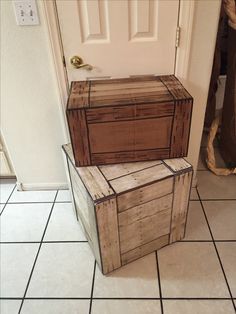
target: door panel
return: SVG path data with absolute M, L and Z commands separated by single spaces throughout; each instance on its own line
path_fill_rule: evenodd
M 170 74 L 174 73 L 175 52 L 175 38 L 178 16 L 179 0 L 118 0 L 58 0 L 56 1 L 68 74 L 69 80 L 82 80 L 95 77 L 126 77 L 132 75 L 157 74 Z M 92 65 L 93 69 L 90 71 L 85 68 L 79 69 L 74 69 L 70 63 L 70 58 L 75 55 L 81 56 L 84 62 Z

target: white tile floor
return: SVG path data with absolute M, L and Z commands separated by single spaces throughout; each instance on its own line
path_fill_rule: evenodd
M 15 188 L 15 182 L 11 180 L 1 180 L 1 205 L 1 285 L 0 290 L 1 314 L 121 314 L 235 314 L 236 292 L 236 176 L 224 177 L 216 177 L 204 168 L 204 163 L 200 160 L 198 176 L 198 188 L 192 190 L 185 240 L 169 246 L 127 265 L 107 276 L 102 275 L 95 262 L 87 242 L 75 217 L 68 191 L 17 192 Z

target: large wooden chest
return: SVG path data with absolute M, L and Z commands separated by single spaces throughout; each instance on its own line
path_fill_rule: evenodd
M 168 158 L 182 157 L 187 155 L 191 116 L 193 99 L 174 75 L 167 76 L 144 76 L 132 78 L 97 80 L 72 82 L 71 90 L 67 108 L 67 117 L 76 165 L 81 166 L 107 164 Z
M 108 273 L 130 262 L 184 237 L 190 189 L 192 177 L 192 166 L 182 158 L 176 159 L 161 160 L 112 165 L 83 167 L 76 167 L 73 156 L 71 145 L 65 145 L 64 147 L 74 204 L 78 220 L 80 221 L 98 264 L 104 274 Z

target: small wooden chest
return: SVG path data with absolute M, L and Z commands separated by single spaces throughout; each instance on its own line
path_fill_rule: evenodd
M 72 82 L 71 90 L 67 107 L 67 117 L 76 166 L 82 166 L 106 164 L 180 157 L 187 156 L 191 116 L 193 99 L 174 75 L 168 76 L 144 76 L 132 78 L 97 80 Z
M 80 221 L 98 264 L 104 275 L 130 262 L 184 237 L 192 174 L 192 166 L 182 158 L 176 159 L 150 161 L 112 165 L 83 167 L 76 168 L 70 144 L 63 146 L 66 157 L 74 205 L 78 220 Z

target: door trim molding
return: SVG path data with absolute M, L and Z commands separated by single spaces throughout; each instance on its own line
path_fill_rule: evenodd
M 57 79 L 58 87 L 62 105 L 66 106 L 67 99 L 69 91 L 69 85 L 67 73 L 65 68 L 63 64 L 63 58 L 64 56 L 60 29 L 57 12 L 56 4 L 55 0 L 47 0 L 43 2 L 43 9 L 45 17 L 47 30 L 50 43 L 52 56 L 54 64 L 55 71 Z
M 181 80 L 187 80 L 188 74 L 190 56 L 192 41 L 192 35 L 194 15 L 195 5 L 195 1 L 192 1 L 180 0 L 179 24 L 180 30 L 180 44 L 177 50 L 175 69 L 175 75 Z

